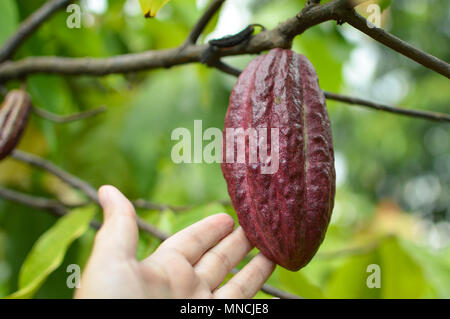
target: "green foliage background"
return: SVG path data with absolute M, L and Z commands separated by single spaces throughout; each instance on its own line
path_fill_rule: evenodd
M 366 110 L 329 101 L 339 178 L 334 216 L 325 240 L 314 260 L 297 274 L 278 268 L 268 283 L 307 298 L 450 298 L 450 137 L 448 125 Z M 217 202 L 228 199 L 225 183 L 218 164 L 174 164 L 169 154 L 175 142 L 170 139 L 172 130 L 179 127 L 193 128 L 194 119 L 203 119 L 203 128 L 214 127 L 222 128 L 230 92 L 237 79 L 201 65 L 195 64 L 154 71 L 103 77 L 40 75 L 29 76 L 27 84 L 34 105 L 59 114 L 67 114 L 106 105 L 109 112 L 94 118 L 72 124 L 60 125 L 33 117 L 19 148 L 45 157 L 97 187 L 104 184 L 114 184 L 132 199 L 141 197 L 155 202 L 174 205 L 195 205 L 192 209 L 184 213 L 139 211 L 141 217 L 168 232 L 175 232 L 209 215 L 224 211 L 235 217 L 233 209 Z M 395 53 L 347 26 L 338 26 L 331 21 L 308 30 L 294 41 L 294 50 L 307 56 L 315 64 L 323 90 L 346 93 L 416 109 L 449 112 L 449 80 Z M 67 12 L 59 12 L 21 47 L 15 58 L 48 55 L 75 57 L 102 57 L 177 46 L 185 39 L 207 1 L 173 0 L 152 20 L 143 20 L 136 0 L 107 0 L 107 11 L 93 12 L 84 0 L 82 9 L 91 24 L 78 29 L 66 28 Z M 74 291 L 66 286 L 67 265 L 78 264 L 83 267 L 89 255 L 95 233 L 92 229 L 85 230 L 86 218 L 71 217 L 72 222 L 58 224 L 54 216 L 0 199 L 0 298 L 22 289 L 19 273 L 35 242 L 48 230 L 28 258 L 27 276 L 48 277 L 34 296 L 38 298 L 71 298 Z M 401 38 L 446 61 L 450 61 L 449 1 L 394 0 L 379 2 L 384 7 L 382 26 Z M 263 23 L 268 29 L 299 12 L 305 1 L 295 0 L 229 0 L 228 6 L 235 6 L 245 19 L 226 13 L 226 7 L 208 28 L 208 33 L 216 29 L 215 37 L 237 31 L 251 22 Z M 32 194 L 61 199 L 67 202 L 79 202 L 84 197 L 48 174 L 11 160 L 0 163 L 0 185 Z M 0 4 L 0 45 L 14 32 L 18 24 L 46 1 L 2 0 Z M 378 264 L 381 270 L 381 289 L 369 289 L 366 284 L 369 264 Z M 150 253 L 159 242 L 141 234 L 138 257 L 142 258 Z M 48 245 L 49 239 L 67 233 L 66 243 L 78 237 L 69 248 Z M 225 59 L 241 69 L 252 59 L 251 55 Z M 55 249 L 55 253 L 42 253 L 42 249 Z M 62 248 L 64 260 L 57 260 Z M 19 85 L 10 81 L 8 88 Z M 270 297 L 260 292 L 257 297 Z

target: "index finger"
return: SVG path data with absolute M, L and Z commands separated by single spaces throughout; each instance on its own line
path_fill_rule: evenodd
M 241 270 L 235 275 L 225 284 L 214 292 L 215 298 L 221 299 L 230 298 L 243 299 L 252 298 L 260 289 L 273 272 L 275 268 L 275 264 L 265 256 L 260 253 L 255 257 Z
M 174 251 L 185 257 L 191 264 L 195 264 L 205 252 L 218 243 L 223 238 L 232 232 L 234 227 L 234 220 L 227 214 L 222 213 L 216 215 L 210 216 L 190 226 L 170 237 L 160 245 L 154 254 L 163 253 L 169 251 Z

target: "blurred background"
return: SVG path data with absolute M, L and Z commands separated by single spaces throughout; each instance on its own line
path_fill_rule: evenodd
M 336 155 L 337 191 L 333 217 L 324 242 L 315 258 L 301 271 L 293 273 L 278 267 L 268 283 L 306 298 L 450 298 L 450 125 L 369 110 L 328 100 Z M 193 207 L 183 212 L 140 210 L 139 216 L 167 232 L 175 232 L 209 215 L 224 211 L 235 216 L 233 209 L 222 202 L 229 199 L 219 164 L 174 164 L 171 159 L 172 131 L 179 127 L 193 128 L 194 120 L 202 119 L 204 128 L 213 127 L 222 128 L 229 97 L 236 78 L 198 64 L 153 71 L 103 77 L 39 75 L 28 76 L 27 86 L 35 106 L 63 115 L 107 105 L 109 111 L 94 118 L 70 124 L 55 124 L 33 116 L 18 149 L 44 157 L 97 187 L 104 184 L 114 184 L 131 199 L 142 198 L 158 203 Z M 409 108 L 449 113 L 450 87 L 448 79 L 394 52 L 346 25 L 340 26 L 330 21 L 310 29 L 294 40 L 293 50 L 307 56 L 317 69 L 322 89 Z M 175 47 L 183 41 L 209 2 L 205 0 L 171 0 L 154 19 L 143 19 L 138 0 L 86 0 L 80 2 L 83 14 L 81 29 L 66 28 L 67 13 L 62 10 L 40 28 L 17 52 L 15 59 L 31 56 L 104 57 L 141 51 Z M 366 17 L 366 5 L 377 2 L 383 10 L 381 26 L 404 40 L 445 61 L 450 61 L 450 2 L 445 0 L 424 1 L 420 0 L 373 0 L 357 8 Z M 0 298 L 17 291 L 21 267 L 36 241 L 55 225 L 56 217 L 0 198 Z M 305 0 L 228 0 L 209 25 L 201 41 L 238 32 L 250 23 L 260 23 L 270 29 L 300 11 Z M 67 186 L 53 176 L 11 159 L 0 162 L 0 186 L 35 195 L 76 203 L 84 200 L 83 194 Z M 89 255 L 95 230 L 89 229 L 63 251 L 60 267 L 45 275 L 34 296 L 38 298 L 71 298 L 74 291 L 66 286 L 67 265 L 79 264 L 82 269 Z M 1 0 L 0 5 L 0 46 L 13 33 L 17 25 L 43 4 L 44 0 Z M 369 264 L 378 264 L 381 270 L 381 288 L 369 289 L 366 284 Z M 138 259 L 148 255 L 159 242 L 143 233 L 140 237 Z M 242 56 L 224 59 L 241 70 L 254 56 Z M 8 88 L 19 85 L 13 81 L 8 83 Z M 270 296 L 260 293 L 256 297 L 265 298 Z

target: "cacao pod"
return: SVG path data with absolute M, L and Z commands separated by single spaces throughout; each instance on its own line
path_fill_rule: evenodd
M 307 58 L 290 50 L 280 49 L 273 49 L 268 54 L 260 56 L 251 62 L 240 76 L 232 92 L 225 120 L 225 131 L 223 135 L 223 154 L 222 169 L 233 205 L 237 213 L 239 221 L 249 240 L 255 246 L 267 257 L 288 270 L 295 271 L 305 266 L 313 257 L 323 240 L 328 226 L 334 204 L 335 182 L 334 155 L 330 122 L 327 111 L 325 97 L 319 86 L 317 74 L 313 66 Z M 262 174 L 263 167 L 271 163 L 261 161 L 249 164 L 249 139 L 244 139 L 246 161 L 242 163 L 227 162 L 227 130 L 241 128 L 245 130 L 249 128 L 277 128 L 279 133 L 278 146 L 279 165 L 277 171 L 272 174 Z M 233 148 L 234 156 L 239 156 L 238 151 Z M 270 144 L 270 137 L 266 139 Z
M 29 117 L 31 106 L 29 95 L 24 90 L 13 90 L 8 93 L 3 102 L 0 111 L 0 160 L 9 155 L 19 142 Z

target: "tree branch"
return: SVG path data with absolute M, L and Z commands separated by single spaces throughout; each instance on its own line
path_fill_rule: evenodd
M 32 196 L 11 190 L 2 187 L 0 190 L 0 197 L 10 201 L 14 201 L 39 210 L 46 210 L 59 217 L 67 213 L 67 208 L 58 201 L 50 199 Z
M 328 99 L 342 102 L 344 103 L 366 107 L 381 111 L 383 111 L 406 116 L 425 119 L 436 121 L 446 122 L 450 122 L 450 115 L 442 113 L 434 112 L 422 111 L 410 109 L 405 109 L 384 104 L 378 103 L 363 99 L 354 97 L 346 96 L 334 93 L 324 91 L 325 97 Z
M 49 161 L 37 156 L 18 150 L 14 150 L 11 154 L 11 157 L 17 160 L 27 163 L 31 165 L 47 171 L 56 176 L 64 182 L 73 187 L 79 190 L 85 194 L 89 199 L 98 204 L 99 202 L 97 194 L 97 190 L 88 183 L 69 173 L 63 170 L 55 165 Z
M 137 208 L 139 208 L 149 210 L 154 210 L 162 212 L 168 210 L 170 210 L 175 213 L 184 212 L 192 209 L 196 207 L 195 205 L 176 206 L 172 205 L 164 204 L 159 204 L 147 201 L 148 200 L 142 199 L 139 199 L 132 201 L 133 205 Z M 211 204 L 216 203 L 225 206 L 232 206 L 232 204 L 230 200 L 219 200 L 208 203 L 209 204 Z
M 23 77 L 30 74 L 42 73 L 72 75 L 89 75 L 98 76 L 117 73 L 125 73 L 148 70 L 159 68 L 167 68 L 177 65 L 199 62 L 204 52 L 210 46 L 206 45 L 183 44 L 176 48 L 150 51 L 139 53 L 122 55 L 109 58 L 76 58 L 54 57 L 30 57 L 15 62 L 7 61 L 0 65 L 0 82 Z M 347 2 L 342 0 L 337 0 L 323 5 L 307 6 L 301 16 L 292 18 L 280 24 L 274 29 L 261 32 L 254 36 L 247 42 L 235 47 L 223 49 L 219 52 L 220 57 L 247 54 L 254 54 L 277 47 L 290 48 L 293 38 L 307 29 L 315 25 L 332 19 L 336 16 L 335 12 Z
M 33 208 L 40 210 L 46 210 L 58 217 L 61 217 L 67 214 L 69 210 L 64 204 L 56 200 L 32 196 L 4 188 L 0 188 L 0 197 L 10 201 L 14 201 Z M 169 237 L 168 235 L 162 232 L 154 226 L 146 223 L 138 218 L 138 227 L 143 231 L 163 241 Z M 100 224 L 94 221 L 91 225 L 96 229 L 100 229 Z
M 369 28 L 369 22 L 363 17 L 358 14 L 353 10 L 340 10 L 339 15 L 342 20 L 379 42 L 405 56 L 430 69 L 443 75 L 448 78 L 450 78 L 450 65 L 446 62 L 439 59 L 430 54 L 426 53 L 382 29 L 372 24 Z
M 18 29 L 13 36 L 9 38 L 0 50 L 0 63 L 10 58 L 21 44 L 25 41 L 27 37 L 31 35 L 34 31 L 38 29 L 40 25 L 50 17 L 58 10 L 72 2 L 72 0 L 53 0 L 47 2 L 23 22 L 20 25 Z
M 73 175 L 63 170 L 52 163 L 51 162 L 37 156 L 23 152 L 18 150 L 14 150 L 11 154 L 12 157 L 20 161 L 27 163 L 31 165 L 45 170 L 56 176 L 64 182 L 73 187 L 79 190 L 85 194 L 89 199 L 98 204 L 99 204 L 99 198 L 98 200 L 97 190 L 88 183 Z M 140 229 L 152 235 L 161 240 L 164 240 L 168 238 L 168 236 L 160 231 L 152 225 L 146 223 L 139 218 L 138 217 L 137 222 Z
M 165 204 L 161 204 L 153 203 L 143 199 L 137 199 L 132 202 L 135 207 L 138 208 L 149 210 L 156 210 L 162 212 L 168 210 L 170 210 L 174 212 L 179 212 L 188 210 L 193 207 L 191 206 L 176 206 Z
M 363 99 L 334 93 L 330 92 L 324 91 L 324 94 L 327 99 L 332 100 L 338 101 L 352 105 L 356 105 L 390 113 L 412 117 L 425 119 L 435 121 L 446 122 L 450 122 L 450 115 L 442 113 L 401 108 L 384 104 L 378 103 Z M 226 64 L 220 61 L 219 61 L 213 66 L 225 73 L 235 76 L 239 76 L 242 71 Z
M 16 149 L 11 153 L 11 157 L 15 159 L 46 171 L 54 175 L 67 184 L 74 188 L 79 190 L 87 196 L 92 201 L 98 204 L 99 202 L 96 189 L 85 181 L 65 171 L 49 161 L 45 159 Z M 175 212 L 180 212 L 192 208 L 192 206 L 176 206 L 164 204 L 158 204 L 147 201 L 143 199 L 139 199 L 134 201 L 133 200 L 133 205 L 137 208 L 162 211 L 169 209 Z M 228 201 L 219 201 L 219 204 L 228 205 L 232 204 Z M 167 237 L 160 234 L 155 236 L 163 240 Z
M 281 299 L 304 299 L 301 297 L 279 289 L 269 285 L 265 284 L 260 290 L 270 295 L 277 297 Z M 234 268 L 231 272 L 232 274 L 236 274 L 240 271 L 238 268 Z
M 359 3 L 347 0 L 335 0 L 321 5 L 314 3 L 310 3 L 296 16 L 281 23 L 274 29 L 261 32 L 254 36 L 247 42 L 235 47 L 223 49 L 219 52 L 219 57 L 247 54 L 256 54 L 276 47 L 285 48 L 290 48 L 294 37 L 301 34 L 306 30 L 311 27 L 329 20 L 335 20 L 341 23 L 345 21 L 361 31 L 398 52 L 439 73 L 449 77 L 450 73 L 450 66 L 445 62 L 410 45 L 379 28 L 368 28 L 366 19 L 356 14 L 352 7 Z M 23 77 L 30 74 L 43 73 L 73 75 L 89 75 L 98 76 L 116 73 L 124 73 L 170 67 L 189 63 L 200 62 L 201 58 L 208 45 L 191 45 L 188 41 L 176 48 L 151 51 L 134 54 L 129 54 L 107 58 L 75 58 L 53 57 L 30 57 L 15 62 L 7 61 L 0 65 L 0 82 Z M 191 39 L 195 39 L 202 28 L 209 15 L 205 13 L 196 26 Z
M 40 108 L 33 107 L 32 110 L 34 113 L 40 117 L 59 124 L 63 124 L 77 121 L 86 119 L 97 115 L 106 111 L 107 110 L 106 106 L 101 106 L 101 107 L 87 111 L 69 115 L 65 116 L 57 115 Z
M 193 28 L 190 33 L 186 41 L 185 45 L 190 44 L 195 44 L 202 33 L 212 18 L 215 14 L 220 8 L 225 1 L 226 0 L 213 0 L 209 6 Z
M 143 199 L 138 199 L 133 201 L 133 205 L 138 208 L 150 210 L 162 211 L 169 210 L 173 210 L 174 207 L 170 205 L 163 204 L 151 203 Z
M 70 210 L 64 204 L 56 200 L 49 199 L 35 196 L 31 196 L 23 193 L 8 189 L 4 188 L 0 188 L 0 198 L 7 200 L 16 202 L 21 204 L 38 210 L 47 211 L 53 215 L 59 218 L 67 214 Z M 90 225 L 95 229 L 99 229 L 101 225 L 96 221 L 91 221 Z
M 18 150 L 15 150 L 11 153 L 11 157 L 15 159 L 47 171 L 60 179 L 67 184 L 79 190 L 87 196 L 92 201 L 99 204 L 99 201 L 96 189 L 85 181 L 61 169 L 49 161 L 37 156 Z M 149 224 L 138 218 L 137 221 L 139 228 L 143 231 L 163 241 L 168 238 L 168 235 L 162 232 L 152 225 Z M 138 204 L 150 206 L 150 203 L 140 200 Z M 152 207 L 156 209 L 156 206 Z
M 142 53 L 121 55 L 109 58 L 76 58 L 54 57 L 30 57 L 14 62 L 7 61 L 0 65 L 0 81 L 2 82 L 13 79 L 21 78 L 27 75 L 39 73 L 73 75 L 89 75 L 98 76 L 119 73 L 126 73 L 167 67 L 189 63 L 198 62 L 202 51 L 207 47 L 189 45 L 182 50 L 179 48 L 154 51 L 149 51 Z
M 241 74 L 242 71 L 221 61 L 220 59 L 213 64 L 214 67 L 223 72 L 237 77 Z

